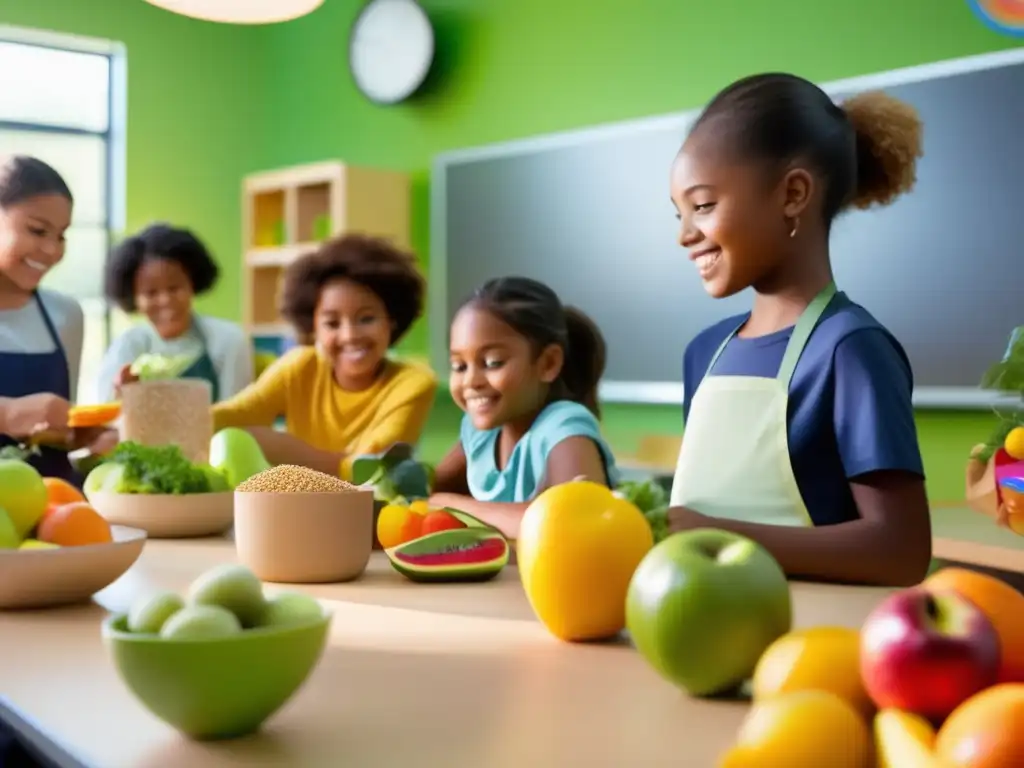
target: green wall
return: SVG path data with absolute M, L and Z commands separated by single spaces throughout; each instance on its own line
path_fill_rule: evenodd
M 437 25 L 439 44 L 438 70 L 426 94 L 403 106 L 376 108 L 358 95 L 347 72 L 345 40 L 360 3 L 327 0 L 326 6 L 309 17 L 278 26 L 267 35 L 268 75 L 265 92 L 272 105 L 261 164 L 268 167 L 332 157 L 413 172 L 416 180 L 414 242 L 426 261 L 429 257 L 427 174 L 431 157 L 438 151 L 695 107 L 735 77 L 766 69 L 790 70 L 823 81 L 1010 47 L 1015 41 L 989 31 L 972 14 L 965 0 L 868 0 L 857 2 L 698 0 L 593 0 L 587 4 L 564 0 L 422 0 Z M 923 412 L 917 420 L 934 501 L 962 499 L 963 467 L 969 448 L 986 437 L 993 419 L 984 413 Z M 605 427 L 615 447 L 629 452 L 643 433 L 681 431 L 678 407 L 619 406 L 606 408 Z M 424 448 L 435 456 L 455 440 L 458 414 L 448 402 L 439 403 Z M 422 324 L 405 344 L 412 351 L 425 351 L 427 334 Z
M 443 150 L 695 107 L 733 78 L 758 70 L 785 68 L 822 81 L 1009 47 L 1016 41 L 991 32 L 974 18 L 965 0 L 864 0 L 854 3 L 779 0 L 761 4 L 746 0 L 590 0 L 422 0 L 438 29 L 438 63 L 427 92 L 410 103 L 392 108 L 374 107 L 358 95 L 347 72 L 347 36 L 360 2 L 333 0 L 307 18 L 262 29 L 197 23 L 152 8 L 141 0 L 0 0 L 0 23 L 40 27 L 123 41 L 129 50 L 128 226 L 137 227 L 156 217 L 188 223 L 203 234 L 221 257 L 225 278 L 202 309 L 231 317 L 239 317 L 239 181 L 249 171 L 335 157 L 351 162 L 407 170 L 415 177 L 413 241 L 426 262 L 428 258 L 428 170 L 431 156 Z M 971 445 L 984 438 L 993 420 L 985 414 L 925 412 L 918 419 L 933 500 L 960 499 L 964 458 Z M 604 422 L 614 446 L 628 452 L 642 433 L 680 431 L 677 407 L 611 406 Z M 458 414 L 442 394 L 424 447 L 434 457 L 455 439 Z M 410 352 L 426 351 L 426 329 L 421 323 L 403 346 Z
M 129 232 L 158 218 L 188 225 L 204 238 L 223 263 L 223 276 L 215 292 L 201 301 L 201 309 L 232 317 L 240 317 L 241 176 L 254 168 L 260 154 L 259 130 L 266 101 L 258 83 L 266 81 L 263 30 L 200 23 L 158 9 L 140 0 L 0 0 L 0 24 L 44 29 L 123 42 L 128 56 L 127 225 Z

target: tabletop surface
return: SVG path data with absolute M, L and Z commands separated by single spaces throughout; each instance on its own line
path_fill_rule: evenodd
M 747 707 L 739 702 L 693 701 L 659 678 L 627 644 L 570 645 L 554 640 L 534 619 L 513 567 L 507 568 L 494 582 L 471 585 L 418 585 L 406 581 L 376 552 L 365 576 L 353 583 L 295 588 L 268 584 L 267 593 L 298 588 L 324 601 L 335 613 L 328 646 L 319 665 L 301 690 L 254 736 L 227 742 L 194 744 L 143 710 L 119 680 L 100 637 L 100 623 L 107 611 L 123 611 L 136 598 L 157 589 L 183 590 L 196 575 L 215 565 L 234 560 L 234 546 L 227 540 L 151 541 L 132 570 L 87 605 L 42 611 L 0 613 L 0 691 L 53 739 L 95 768 L 169 768 L 248 765 L 368 768 L 409 763 L 419 768 L 623 766 L 712 768 L 717 755 L 730 744 Z M 887 590 L 795 583 L 793 587 L 796 625 L 858 625 Z

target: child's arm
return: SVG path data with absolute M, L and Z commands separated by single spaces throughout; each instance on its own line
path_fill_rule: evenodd
M 467 459 L 460 440 L 448 453 L 435 469 L 435 475 L 433 492 L 437 494 L 457 494 L 468 496 L 469 492 L 467 473 Z
M 832 427 L 840 457 L 860 518 L 834 525 L 803 528 L 783 527 L 705 517 L 691 510 L 679 508 L 669 510 L 670 529 L 681 530 L 708 526 L 733 531 L 758 541 L 771 552 L 790 576 L 832 581 L 899 586 L 917 583 L 925 576 L 931 559 L 931 525 L 912 403 L 913 381 L 907 361 L 891 337 L 879 328 L 857 330 L 838 343 L 833 356 L 830 382 Z
M 548 488 L 577 479 L 585 478 L 602 483 L 608 482 L 603 459 L 597 445 L 591 438 L 584 436 L 572 436 L 562 440 L 552 448 L 548 456 L 543 484 L 538 490 L 538 494 Z M 438 493 L 431 497 L 431 506 L 450 506 L 464 511 L 501 530 L 505 535 L 514 540 L 518 537 L 522 517 L 530 503 L 484 502 L 478 501 L 466 494 Z M 465 478 L 465 455 L 463 455 L 463 478 Z M 455 460 L 450 453 L 446 460 L 451 459 L 454 466 Z M 441 478 L 441 467 L 438 467 L 438 478 Z M 457 450 L 462 453 L 460 445 Z
M 930 520 L 924 482 L 920 476 L 902 471 L 881 471 L 853 479 L 850 484 L 861 518 L 855 521 L 835 525 L 803 528 L 776 526 L 708 517 L 682 507 L 669 508 L 669 526 L 672 532 L 711 526 L 743 535 L 761 543 L 776 559 L 789 576 L 827 581 L 890 586 L 906 586 L 916 584 L 925 576 L 931 557 L 931 539 Z

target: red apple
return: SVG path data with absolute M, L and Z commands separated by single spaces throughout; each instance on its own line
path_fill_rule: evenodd
M 870 614 L 861 631 L 861 673 L 866 690 L 880 709 L 895 708 L 911 712 L 935 721 L 941 721 L 966 699 L 996 682 L 1000 661 L 999 638 L 987 617 L 970 602 L 951 591 L 935 593 L 924 587 L 916 587 L 898 592 L 888 597 Z

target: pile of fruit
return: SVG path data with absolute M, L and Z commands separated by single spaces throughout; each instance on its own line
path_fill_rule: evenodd
M 644 515 L 635 505 L 594 482 L 576 481 L 545 490 L 526 510 L 517 544 L 520 577 L 535 615 L 554 637 L 567 641 L 608 640 L 626 629 L 639 653 L 660 676 L 695 698 L 750 693 L 754 702 L 734 744 L 721 758 L 719 768 L 773 767 L 858 768 L 998 768 L 1024 765 L 1024 595 L 996 578 L 957 568 L 941 569 L 915 588 L 897 591 L 880 603 L 861 628 L 827 627 L 793 630 L 790 587 L 782 569 L 768 551 L 747 537 L 707 528 L 672 535 L 656 545 Z
M 314 598 L 298 593 L 282 593 L 268 600 L 259 579 L 245 567 L 233 564 L 216 567 L 200 575 L 190 586 L 184 598 L 173 592 L 158 592 L 133 605 L 127 617 L 127 626 L 130 632 L 153 635 L 169 640 L 202 640 L 229 637 L 247 630 L 308 624 L 323 619 L 325 614 L 320 604 Z
M 112 541 L 111 527 L 75 487 L 60 478 L 44 478 L 31 465 L 16 459 L 0 459 L 0 550 L 33 550 L 107 543 Z

